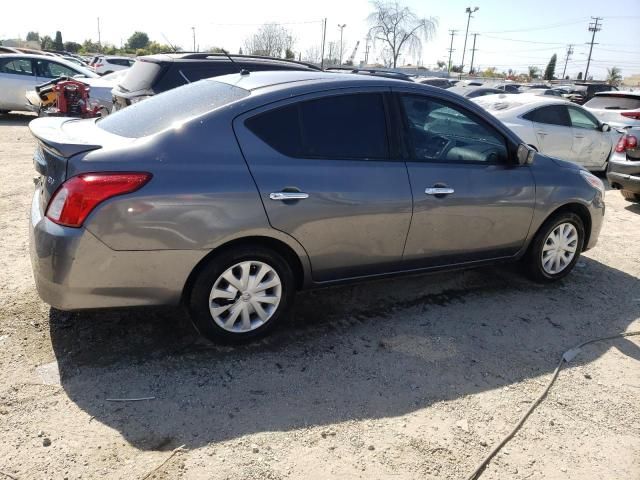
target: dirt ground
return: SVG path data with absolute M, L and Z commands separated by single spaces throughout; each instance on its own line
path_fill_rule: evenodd
M 33 189 L 32 140 L 26 127 L 29 116 L 0 116 L 0 417 L 0 479 L 140 479 L 170 458 L 150 479 L 464 479 L 512 426 L 544 387 L 563 352 L 584 340 L 640 329 L 640 206 L 624 202 L 619 192 L 608 191 L 606 221 L 597 247 L 584 255 L 571 277 L 554 286 L 539 286 L 525 279 L 511 266 L 383 281 L 304 293 L 297 298 L 294 317 L 268 340 L 237 348 L 213 346 L 198 339 L 181 309 L 145 309 L 71 314 L 54 311 L 40 301 L 34 289 L 28 255 L 28 213 Z M 586 347 L 561 373 L 548 397 L 485 472 L 482 479 L 640 479 L 640 336 Z M 144 402 L 114 402 L 107 399 L 154 397 Z M 174 448 L 183 445 L 184 449 L 169 458 Z

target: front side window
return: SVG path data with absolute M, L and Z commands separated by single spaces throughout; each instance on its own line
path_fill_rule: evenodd
M 305 101 L 266 112 L 246 120 L 247 127 L 263 141 L 279 152 L 291 157 L 342 159 L 388 159 L 388 146 L 383 98 L 381 94 L 367 93 L 334 96 Z
M 413 151 L 413 159 L 421 161 L 454 162 L 475 162 L 498 163 L 507 160 L 507 149 L 504 137 L 496 130 L 475 115 L 458 106 L 427 97 L 410 95 L 403 95 L 401 98 L 407 124 L 408 141 Z
M 0 73 L 20 75 L 29 76 L 33 76 L 32 63 L 30 59 L 9 59 L 0 64 Z
M 565 105 L 552 105 L 539 108 L 525 114 L 523 118 L 537 123 L 560 126 L 571 127 L 571 121 L 567 109 Z
M 573 128 L 574 127 L 586 129 L 598 129 L 599 125 L 597 121 L 584 112 L 574 107 L 569 107 L 569 114 Z
M 36 60 L 36 68 L 37 76 L 47 78 L 56 78 L 61 76 L 65 76 L 72 77 L 77 74 L 77 72 L 66 66 L 53 62 L 46 60 Z

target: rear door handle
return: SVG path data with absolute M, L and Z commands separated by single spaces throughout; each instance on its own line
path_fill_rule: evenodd
M 447 187 L 431 187 L 425 189 L 425 194 L 430 195 L 447 195 L 452 194 L 454 193 L 454 189 Z
M 548 135 L 548 133 L 544 131 L 537 131 L 538 134 L 544 136 Z
M 296 200 L 300 200 L 309 198 L 309 194 L 302 192 L 274 192 L 269 194 L 269 198 L 272 200 L 279 201 Z
M 580 139 L 584 138 L 584 136 L 582 135 L 574 135 L 575 138 Z

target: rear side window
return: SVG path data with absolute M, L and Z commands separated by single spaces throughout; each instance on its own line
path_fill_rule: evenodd
M 562 105 L 554 105 L 552 106 L 547 106 L 536 109 L 522 116 L 523 118 L 537 123 L 571 127 L 571 121 L 566 106 Z
M 598 95 L 584 104 L 585 107 L 612 110 L 627 110 L 640 109 L 640 95 Z
M 246 126 L 263 141 L 279 152 L 292 157 L 341 159 L 388 159 L 388 146 L 383 98 L 381 94 L 349 94 L 306 101 L 260 114 L 247 120 Z
M 229 84 L 208 80 L 205 80 L 174 89 L 128 107 L 97 121 L 97 125 L 104 130 L 125 137 L 136 138 L 154 134 L 190 118 L 207 112 L 246 97 L 251 93 L 246 90 Z
M 0 73 L 22 75 L 29 76 L 33 76 L 32 63 L 30 59 L 8 59 L 0 62 Z

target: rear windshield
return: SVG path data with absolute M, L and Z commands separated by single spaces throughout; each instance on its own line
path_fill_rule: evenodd
M 120 83 L 119 86 L 126 92 L 132 92 L 149 89 L 155 80 L 162 67 L 157 63 L 143 60 L 139 60 L 134 63 Z
M 613 110 L 631 110 L 640 108 L 640 96 L 636 95 L 622 95 L 618 94 L 612 95 L 607 95 L 599 94 L 584 104 L 585 107 Z
M 210 80 L 204 80 L 176 88 L 142 101 L 110 115 L 103 119 L 98 120 L 97 125 L 104 130 L 117 135 L 132 138 L 136 138 L 155 134 L 173 125 L 248 96 L 250 92 L 241 88 L 224 83 Z

